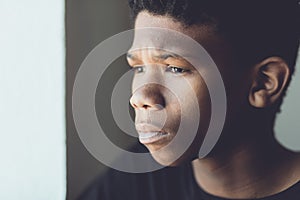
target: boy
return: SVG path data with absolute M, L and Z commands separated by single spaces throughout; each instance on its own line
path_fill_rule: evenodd
M 130 102 L 136 113 L 135 121 L 140 140 L 150 151 L 157 162 L 163 165 L 172 165 L 156 172 L 141 174 L 129 174 L 113 171 L 93 185 L 82 197 L 82 199 L 214 199 L 262 199 L 269 200 L 280 199 L 295 200 L 300 199 L 300 156 L 283 148 L 275 139 L 273 129 L 275 118 L 294 70 L 299 42 L 300 9 L 296 1 L 255 1 L 187 0 L 131 0 L 129 3 L 136 29 L 153 27 L 173 30 L 188 36 L 196 41 L 205 48 L 217 65 L 224 82 L 227 98 L 227 113 L 222 135 L 211 152 L 203 158 L 197 157 L 211 115 L 209 94 L 204 79 L 205 73 L 198 73 L 194 66 L 182 57 L 166 52 L 162 49 L 145 48 L 130 51 L 127 57 L 129 65 L 133 67 L 134 75 L 132 96 Z M 186 98 L 184 102 L 179 102 L 178 97 L 196 95 L 201 114 L 197 136 L 185 153 L 173 162 L 175 149 L 169 149 L 155 153 L 170 143 L 176 136 L 181 120 L 192 120 L 191 116 L 183 115 L 182 109 L 192 112 L 193 102 Z M 134 43 L 148 41 L 152 44 L 159 43 L 161 35 L 150 34 L 142 40 L 138 40 L 138 31 Z M 167 116 L 166 121 L 160 126 L 158 121 L 165 112 Z M 172 85 L 177 87 L 176 96 L 167 88 Z M 152 84 L 153 79 L 162 84 Z M 184 82 L 188 82 L 189 87 L 185 87 Z

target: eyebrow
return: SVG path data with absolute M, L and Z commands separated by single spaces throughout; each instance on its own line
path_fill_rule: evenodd
M 169 58 L 183 59 L 181 57 L 175 54 L 171 53 L 163 53 L 161 54 L 152 56 L 156 59 L 161 60 L 165 60 Z M 129 59 L 134 60 L 138 60 L 137 56 L 132 53 L 130 53 L 128 52 L 126 56 Z

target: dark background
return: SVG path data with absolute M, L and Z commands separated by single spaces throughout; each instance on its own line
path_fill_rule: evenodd
M 71 108 L 72 102 L 72 89 L 76 72 L 85 58 L 92 49 L 102 41 L 120 32 L 130 28 L 129 13 L 127 1 L 123 0 L 66 0 L 66 47 L 67 54 L 66 61 L 67 67 L 66 71 L 67 77 L 66 83 L 67 87 L 66 105 L 67 109 L 67 200 L 74 200 L 95 177 L 103 173 L 107 169 L 88 152 L 81 142 L 75 129 Z M 119 70 L 112 70 L 120 66 L 127 65 L 122 57 L 115 61 L 106 73 L 107 80 L 111 79 L 111 84 L 107 84 L 106 91 L 97 91 L 96 101 L 100 106 L 96 105 L 98 117 L 101 118 L 101 113 L 105 112 L 101 106 L 101 102 L 106 101 L 114 82 L 127 68 L 122 68 Z M 102 114 L 102 120 L 109 126 L 110 116 L 104 118 Z
M 67 54 L 66 59 L 66 86 L 67 132 L 67 200 L 74 200 L 95 177 L 104 173 L 107 168 L 103 165 L 90 154 L 83 145 L 80 140 L 75 129 L 71 108 L 72 104 L 72 92 L 74 80 L 77 71 L 83 61 L 92 49 L 104 40 L 118 33 L 131 28 L 129 18 L 129 12 L 127 0 L 66 0 L 66 50 Z M 124 57 L 119 57 L 108 69 L 100 82 L 105 82 L 105 88 L 98 88 L 96 95 L 96 108 L 99 122 L 106 125 L 106 129 L 110 131 L 109 139 L 117 144 L 121 147 L 125 145 L 127 147 L 130 141 L 123 134 L 118 134 L 120 131 L 114 123 L 111 115 L 110 106 L 110 96 L 114 84 L 125 71 L 128 70 Z M 288 148 L 300 152 L 299 141 L 299 106 L 297 106 L 300 99 L 299 91 L 300 79 L 300 72 L 296 70 L 296 74 L 289 89 L 287 98 L 286 98 L 282 107 L 282 112 L 278 117 L 279 123 L 275 126 L 276 136 L 280 142 Z M 299 58 L 296 68 L 299 68 Z

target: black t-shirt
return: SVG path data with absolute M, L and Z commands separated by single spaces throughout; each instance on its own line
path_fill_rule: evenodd
M 135 174 L 121 172 L 110 169 L 104 176 L 100 177 L 88 187 L 88 189 L 80 196 L 79 200 L 225 200 L 224 198 L 220 198 L 209 194 L 203 191 L 197 184 L 194 177 L 191 164 L 187 164 L 179 167 L 167 167 L 157 171 L 149 173 Z M 300 200 L 300 181 L 297 184 L 286 190 L 278 194 L 260 199 L 261 200 Z

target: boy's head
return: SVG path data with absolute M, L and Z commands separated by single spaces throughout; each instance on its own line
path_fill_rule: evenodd
M 129 5 L 131 9 L 131 14 L 134 21 L 141 11 L 146 11 L 154 15 L 163 16 L 170 16 L 175 20 L 181 22 L 184 26 L 199 25 L 212 27 L 216 32 L 234 46 L 237 54 L 238 52 L 242 65 L 252 65 L 257 63 L 263 59 L 272 55 L 276 55 L 281 57 L 293 68 L 295 61 L 299 42 L 300 6 L 297 0 L 282 0 L 274 1 L 270 0 L 262 1 L 255 0 L 251 1 L 230 0 L 226 1 L 218 0 L 129 0 Z
M 217 65 L 222 76 L 226 90 L 228 110 L 224 131 L 228 141 L 232 143 L 232 138 L 238 141 L 250 137 L 254 138 L 263 136 L 242 134 L 243 129 L 248 130 L 260 125 L 263 129 L 272 124 L 294 70 L 299 42 L 300 7 L 295 0 L 264 1 L 246 1 L 231 0 L 227 1 L 217 0 L 131 0 L 129 3 L 135 23 L 135 28 L 153 27 L 166 28 L 180 32 L 194 39 L 206 49 Z M 131 105 L 135 108 L 137 129 L 140 135 L 140 140 L 149 150 L 154 152 L 169 143 L 176 134 L 181 119 L 188 121 L 192 119 L 193 107 L 192 102 L 188 97 L 195 93 L 201 113 L 201 119 L 197 136 L 189 149 L 178 161 L 194 158 L 200 146 L 208 126 L 211 115 L 209 93 L 201 75 L 185 60 L 171 55 L 166 56 L 166 52 L 151 49 L 131 52 L 128 57 L 129 64 L 135 68 L 135 74 L 133 84 L 133 95 L 131 99 Z M 168 149 L 164 152 L 153 156 L 157 161 L 164 164 L 171 158 L 173 149 Z M 165 85 L 146 84 L 142 87 L 135 87 L 135 82 L 150 80 L 154 77 Z M 168 116 L 162 128 L 158 126 L 163 115 Z M 166 89 L 175 85 L 178 89 L 175 94 Z M 178 102 L 178 96 L 187 97 L 183 103 Z M 155 37 L 145 39 L 158 41 L 159 35 Z M 191 88 L 185 88 L 184 82 L 188 82 Z M 153 59 L 159 57 L 165 59 Z

